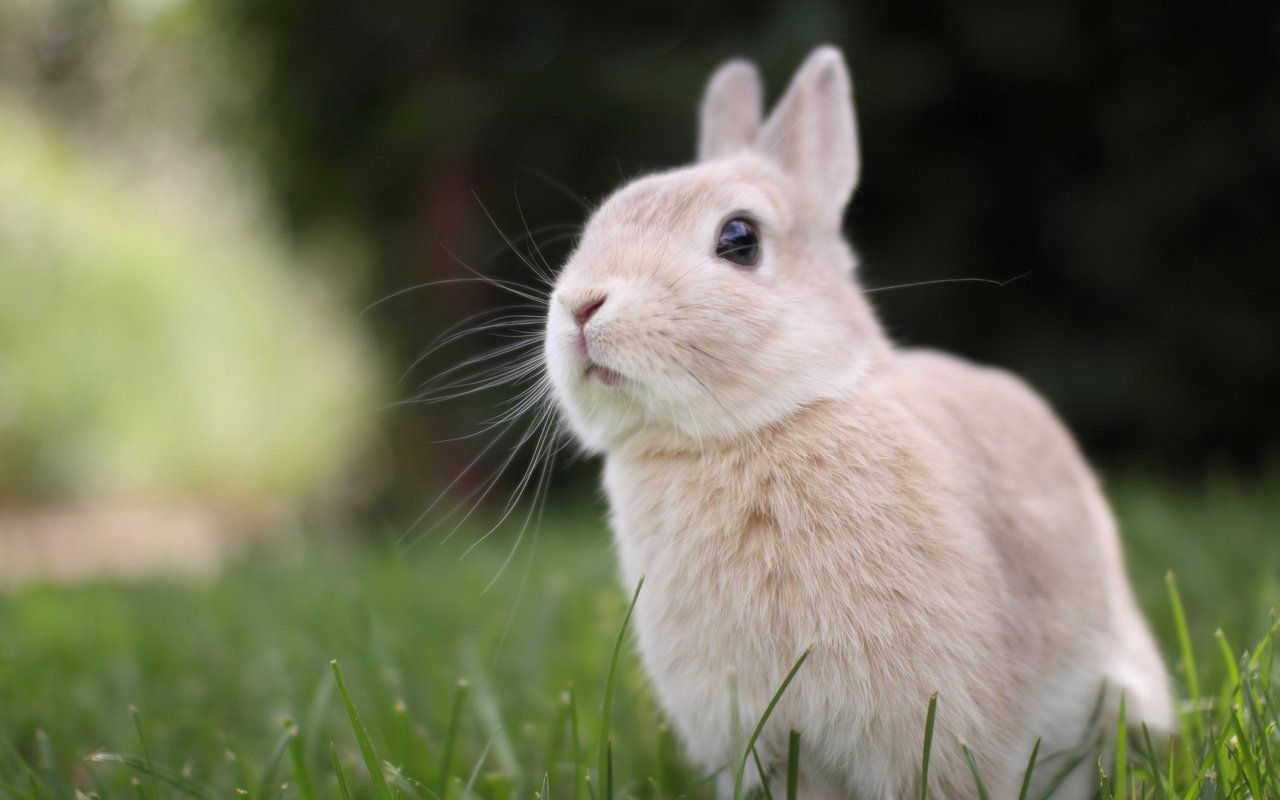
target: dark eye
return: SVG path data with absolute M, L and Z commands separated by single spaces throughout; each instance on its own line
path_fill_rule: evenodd
M 720 231 L 716 246 L 716 256 L 743 267 L 753 267 L 758 263 L 760 250 L 759 236 L 755 223 L 746 218 L 736 217 L 726 222 Z

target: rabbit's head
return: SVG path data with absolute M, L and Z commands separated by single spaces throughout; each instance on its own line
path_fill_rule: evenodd
M 768 118 L 762 119 L 762 86 L 754 66 L 740 60 L 727 63 L 712 76 L 702 104 L 698 162 L 692 166 L 640 178 L 611 195 L 592 216 L 577 247 L 558 277 L 548 312 L 545 351 L 550 378 L 570 426 L 588 449 L 606 450 L 641 430 L 656 430 L 696 441 L 744 436 L 815 401 L 848 393 L 890 349 L 884 334 L 852 276 L 856 259 L 840 232 L 843 213 L 858 179 L 859 163 L 849 77 L 840 52 L 825 46 L 809 56 Z

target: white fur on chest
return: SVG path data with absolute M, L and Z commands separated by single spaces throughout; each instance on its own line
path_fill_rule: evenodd
M 959 703 L 970 704 L 969 692 L 939 653 L 956 648 L 924 633 L 940 620 L 975 642 L 960 649 L 970 668 L 1002 646 L 990 598 L 965 607 L 934 602 L 956 574 L 972 561 L 966 582 L 980 576 L 985 563 L 964 552 L 965 536 L 923 537 L 918 529 L 930 510 L 898 508 L 860 485 L 858 474 L 823 468 L 811 494 L 797 489 L 793 473 L 784 492 L 773 486 L 787 465 L 752 473 L 734 459 L 691 455 L 658 460 L 608 458 L 605 475 L 624 580 L 630 586 L 646 578 L 634 618 L 640 653 L 662 705 L 697 760 L 711 768 L 730 760 L 732 734 L 727 671 L 736 670 L 741 723 L 750 730 L 799 655 L 810 646 L 813 653 L 779 704 L 758 748 L 766 763 L 784 758 L 787 729 L 801 729 L 809 765 L 819 772 L 845 776 L 875 797 L 899 791 L 918 754 L 915 747 L 929 693 L 943 689 Z M 861 768 L 853 773 L 848 767 L 855 754 Z M 956 610 L 977 607 L 976 616 Z

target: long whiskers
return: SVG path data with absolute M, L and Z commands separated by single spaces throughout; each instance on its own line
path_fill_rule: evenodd
M 543 348 L 547 304 L 554 284 L 554 269 L 543 247 L 581 232 L 578 224 L 531 228 L 516 191 L 514 199 L 524 232 L 513 237 L 504 232 L 476 193 L 475 200 L 505 245 L 533 277 L 525 283 L 499 278 L 478 271 L 443 244 L 439 245 L 469 276 L 425 283 L 393 293 L 378 304 L 418 289 L 457 283 L 482 283 L 514 297 L 514 304 L 470 315 L 439 332 L 401 375 L 402 383 L 424 364 L 466 340 L 483 340 L 491 345 L 466 356 L 418 383 L 411 395 L 393 405 L 419 405 L 497 397 L 487 404 L 490 414 L 463 434 L 438 441 L 443 443 L 482 437 L 485 443 L 399 538 L 400 547 L 406 550 L 431 537 L 443 544 L 468 527 L 486 505 L 496 506 L 477 537 L 468 542 L 460 557 L 464 558 L 508 524 L 517 528 L 506 555 L 481 593 L 490 591 L 507 572 L 523 545 L 528 552 L 517 595 L 504 630 L 509 630 L 521 603 L 530 574 L 557 459 L 574 441 L 563 430 L 545 370 Z M 518 463 L 520 474 L 509 484 L 506 477 Z M 499 504 L 490 499 L 499 493 L 507 495 Z
M 885 291 L 942 284 L 961 283 L 981 283 L 1004 287 L 1030 275 L 1035 270 L 1030 270 L 1008 279 L 1001 280 L 978 277 L 966 277 L 948 278 L 920 281 L 867 289 L 863 289 L 863 294 L 872 294 Z

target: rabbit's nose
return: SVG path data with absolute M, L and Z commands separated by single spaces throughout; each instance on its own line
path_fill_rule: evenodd
M 601 307 L 605 302 L 608 296 L 602 296 L 582 303 L 576 309 L 570 309 L 579 328 L 582 329 Z

